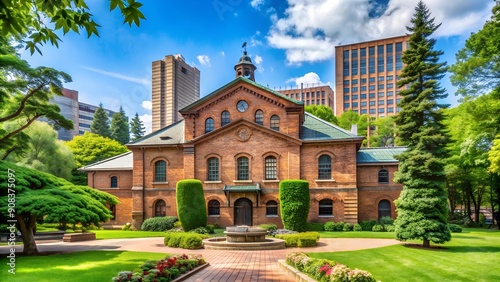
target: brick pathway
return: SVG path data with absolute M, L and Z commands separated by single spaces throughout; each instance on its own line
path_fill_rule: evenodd
M 163 243 L 163 236 L 153 238 L 123 239 L 111 239 L 69 243 L 59 241 L 47 243 L 43 241 L 37 241 L 39 251 L 69 252 L 91 250 L 120 250 L 180 254 L 201 254 L 210 265 L 187 279 L 186 281 L 203 282 L 230 282 L 257 281 L 262 282 L 273 281 L 295 281 L 279 268 L 277 261 L 285 258 L 287 253 L 299 251 L 306 252 L 326 252 L 345 251 L 374 248 L 392 245 L 401 243 L 396 240 L 388 239 L 353 239 L 349 238 L 335 239 L 320 239 L 318 246 L 309 248 L 289 248 L 281 250 L 249 251 L 199 250 L 186 250 L 166 247 Z M 9 246 L 0 246 L 0 254 L 8 253 Z M 22 246 L 16 246 L 16 252 L 22 252 Z

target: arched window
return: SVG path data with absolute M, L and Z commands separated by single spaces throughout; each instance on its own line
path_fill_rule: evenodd
M 210 132 L 214 130 L 214 120 L 211 118 L 207 118 L 205 122 L 205 133 L 206 133 Z
M 270 127 L 271 129 L 279 131 L 280 127 L 280 119 L 277 115 L 273 115 L 271 118 L 270 123 Z
M 333 201 L 330 199 L 324 199 L 319 201 L 319 216 L 329 216 L 333 215 Z
M 207 160 L 207 173 L 208 173 L 207 177 L 208 181 L 216 181 L 220 180 L 219 175 L 219 159 L 215 157 L 212 157 Z
M 276 201 L 272 200 L 266 203 L 266 216 L 278 216 L 278 205 Z
M 155 172 L 154 181 L 157 182 L 166 182 L 166 162 L 162 160 L 158 160 L 160 161 L 155 162 Z
M 240 180 L 249 180 L 249 161 L 247 157 L 241 157 L 237 159 L 237 173 L 238 171 L 237 179 Z
M 227 111 L 223 111 L 221 115 L 221 126 L 223 126 L 230 123 L 230 113 Z
M 318 160 L 318 179 L 331 179 L 331 157 L 328 155 L 321 155 Z
M 389 172 L 385 169 L 380 169 L 378 173 L 378 182 L 381 183 L 388 183 L 389 181 Z
M 262 125 L 263 125 L 263 111 L 261 110 L 257 110 L 255 113 L 255 123 Z
M 208 204 L 208 214 L 209 216 L 213 216 L 220 215 L 220 205 L 219 201 L 215 200 L 210 200 Z
M 166 204 L 164 200 L 158 200 L 155 205 L 155 217 L 161 217 L 166 216 Z
M 265 158 L 265 179 L 268 180 L 276 180 L 277 178 L 277 161 L 276 157 L 272 156 L 269 156 Z
M 112 176 L 110 180 L 110 187 L 113 188 L 117 188 L 118 186 L 118 177 L 116 176 Z
M 379 219 L 385 216 L 391 217 L 391 205 L 389 201 L 387 200 L 381 200 L 378 205 L 378 219 Z

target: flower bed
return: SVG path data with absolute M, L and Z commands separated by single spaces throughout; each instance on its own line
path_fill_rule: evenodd
M 346 266 L 330 260 L 322 259 L 310 258 L 307 254 L 298 252 L 300 253 L 291 253 L 286 256 L 286 263 L 291 266 L 319 282 L 372 282 L 376 281 L 369 272 L 357 269 L 352 270 Z
M 169 282 L 190 271 L 196 268 L 206 264 L 205 260 L 199 255 L 191 256 L 185 255 L 170 255 L 163 259 L 158 261 L 152 260 L 147 261 L 144 263 L 137 269 L 133 271 L 120 271 L 117 276 L 112 278 L 112 282 L 122 282 L 126 281 L 143 282 Z

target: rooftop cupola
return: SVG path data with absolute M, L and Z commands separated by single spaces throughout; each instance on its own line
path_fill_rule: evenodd
M 238 77 L 242 76 L 253 81 L 255 81 L 254 72 L 256 70 L 256 66 L 253 64 L 251 59 L 248 55 L 246 49 L 246 41 L 242 46 L 243 49 L 244 47 L 243 53 L 238 62 L 235 66 L 234 68 L 236 72 L 236 77 Z

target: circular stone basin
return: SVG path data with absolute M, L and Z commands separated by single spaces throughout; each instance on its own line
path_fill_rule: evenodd
M 267 230 L 254 228 L 256 229 L 248 229 L 248 231 L 223 231 L 226 236 L 227 242 L 263 242 L 267 239 L 265 237 L 267 234 Z
M 285 244 L 284 240 L 271 238 L 264 238 L 264 241 L 258 242 L 230 242 L 226 240 L 226 237 L 217 237 L 213 238 L 203 239 L 203 244 L 205 249 L 224 250 L 270 250 L 281 249 L 285 248 Z

